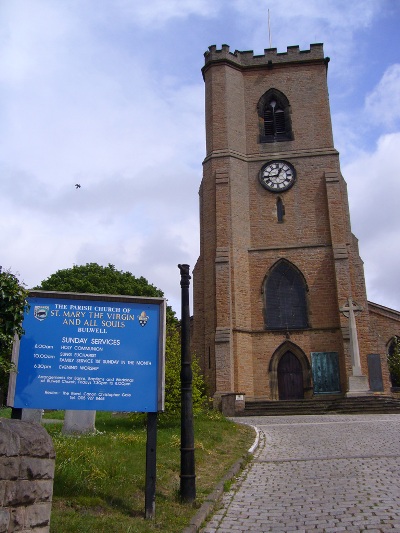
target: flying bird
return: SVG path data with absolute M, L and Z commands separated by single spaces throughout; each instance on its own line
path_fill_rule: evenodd
M 81 185 L 77 183 L 78 184 L 75 184 L 76 189 L 81 188 Z

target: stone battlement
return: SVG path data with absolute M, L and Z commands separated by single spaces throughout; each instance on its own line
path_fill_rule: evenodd
M 254 51 L 240 51 L 230 52 L 230 47 L 224 43 L 220 49 L 217 49 L 216 45 L 212 45 L 205 53 L 205 65 L 215 61 L 221 61 L 225 60 L 243 67 L 250 66 L 259 66 L 302 61 L 324 60 L 323 47 L 322 43 L 311 44 L 309 50 L 300 50 L 298 45 L 294 46 L 288 46 L 286 52 L 278 53 L 276 48 L 265 49 L 263 55 L 254 55 Z

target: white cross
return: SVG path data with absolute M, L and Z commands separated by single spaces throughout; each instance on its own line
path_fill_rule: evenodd
M 352 362 L 353 372 L 353 376 L 362 376 L 358 341 L 356 323 L 355 316 L 355 312 L 359 313 L 364 309 L 353 301 L 351 296 L 349 296 L 348 301 L 341 307 L 339 309 L 345 316 L 349 318 L 350 347 L 350 351 Z

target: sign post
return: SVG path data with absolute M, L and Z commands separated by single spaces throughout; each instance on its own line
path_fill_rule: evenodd
M 156 474 L 156 455 L 157 433 L 157 413 L 148 413 L 147 418 L 147 432 L 146 455 L 146 475 L 145 498 L 145 515 L 146 519 L 154 519 L 155 513 Z
M 19 371 L 11 375 L 11 385 L 9 389 L 8 404 L 15 408 L 152 412 L 162 411 L 164 407 L 165 300 L 161 298 L 139 298 L 135 297 L 32 291 L 28 299 L 31 308 L 25 315 L 23 325 L 25 332 L 13 354 L 14 361 Z
M 10 376 L 8 403 L 14 409 L 54 409 L 76 411 L 105 411 L 148 412 L 148 438 L 146 450 L 146 492 L 145 496 L 146 518 L 154 518 L 155 502 L 157 413 L 164 410 L 165 368 L 165 337 L 166 303 L 164 298 L 154 298 L 31 291 L 28 300 L 30 308 L 25 315 L 23 325 L 25 333 L 14 346 L 13 361 L 18 370 Z

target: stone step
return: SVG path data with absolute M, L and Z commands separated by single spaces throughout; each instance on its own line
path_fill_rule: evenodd
M 238 412 L 235 416 L 273 416 L 306 415 L 341 414 L 388 413 L 400 413 L 400 400 L 395 398 L 383 396 L 365 396 L 363 397 L 340 398 L 327 400 L 321 399 L 299 400 L 273 401 L 258 400 L 246 402 L 245 411 Z

